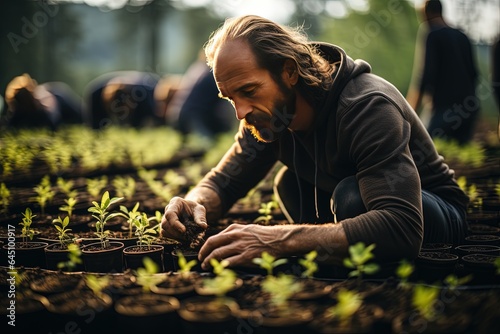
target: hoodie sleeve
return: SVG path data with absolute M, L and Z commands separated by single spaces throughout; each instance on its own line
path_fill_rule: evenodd
M 366 244 L 376 243 L 375 254 L 378 259 L 385 261 L 397 260 L 402 258 L 411 259 L 417 257 L 423 238 L 423 220 L 420 178 L 409 149 L 410 125 L 405 119 L 395 103 L 383 95 L 372 93 L 339 112 L 338 125 L 338 146 L 343 152 L 342 156 L 348 156 L 356 168 L 356 175 L 362 199 L 368 211 L 363 215 L 341 221 L 350 244 L 362 241 Z

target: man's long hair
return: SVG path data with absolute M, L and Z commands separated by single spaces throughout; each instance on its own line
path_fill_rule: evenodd
M 332 76 L 333 68 L 329 62 L 322 57 L 318 51 L 308 40 L 301 27 L 293 28 L 280 25 L 261 17 L 251 15 L 227 19 L 221 27 L 213 33 L 204 47 L 208 65 L 213 69 L 215 53 L 225 42 L 238 39 L 242 39 L 247 42 L 255 55 L 258 65 L 270 71 L 273 78 L 279 82 L 285 59 L 292 59 L 297 65 L 297 69 L 300 77 L 298 87 L 307 99 L 313 103 L 325 93 L 331 86 L 333 81 Z

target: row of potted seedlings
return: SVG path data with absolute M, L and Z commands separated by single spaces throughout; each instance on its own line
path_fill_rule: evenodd
M 366 279 L 381 268 L 373 260 L 374 244 L 367 246 L 359 242 L 349 248 L 350 257 L 345 259 L 344 264 L 350 271 L 347 280 L 322 280 L 314 277 L 319 268 L 315 261 L 317 253 L 313 251 L 291 265 L 287 259 L 278 259 L 265 252 L 253 261 L 261 271 L 262 275 L 244 275 L 227 267 L 227 261 L 211 260 L 212 272 L 202 273 L 192 271 L 197 260 L 188 260 L 179 251 L 178 270 L 162 273 L 155 261 L 145 256 L 140 267 L 120 273 L 100 273 L 44 271 L 20 267 L 15 276 L 17 329 L 48 331 L 95 331 L 110 327 L 117 331 L 151 331 L 165 328 L 174 333 L 236 333 L 240 332 L 269 333 L 361 333 L 371 332 L 398 333 L 475 332 L 489 332 L 495 325 L 499 310 L 494 306 L 500 295 L 498 290 L 484 291 L 460 290 L 467 278 L 450 275 L 443 281 L 444 286 L 410 282 L 416 267 L 411 262 L 401 261 L 393 274 L 398 279 L 378 281 Z M 0 284 L 1 289 L 13 289 Z M 7 302 L 2 293 L 2 305 Z M 9 279 L 1 279 L 4 284 Z

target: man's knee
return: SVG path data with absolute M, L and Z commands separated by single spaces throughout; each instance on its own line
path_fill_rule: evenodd
M 366 212 L 366 208 L 362 200 L 357 180 L 354 175 L 345 178 L 338 184 L 333 193 L 331 202 L 332 210 L 335 213 L 337 221 L 355 217 Z

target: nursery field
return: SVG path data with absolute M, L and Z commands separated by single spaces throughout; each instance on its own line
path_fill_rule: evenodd
M 174 130 L 162 127 L 143 130 L 109 128 L 98 132 L 76 126 L 54 133 L 42 131 L 0 134 L 0 299 L 2 319 L 0 326 L 2 333 L 99 333 L 105 329 L 125 333 L 163 329 L 171 333 L 500 333 L 498 301 L 500 297 L 500 147 L 479 143 L 460 148 L 452 143 L 436 142 L 436 146 L 455 171 L 459 183 L 471 199 L 468 213 L 469 235 L 463 245 L 424 244 L 417 260 L 378 264 L 371 251 L 376 245 L 354 244 L 343 267 L 316 265 L 314 251 L 300 258 L 275 259 L 267 253 L 255 260 L 255 268 L 228 268 L 224 261 L 213 263 L 213 271 L 202 271 L 196 260 L 196 251 L 204 240 L 234 222 L 245 224 L 287 224 L 272 195 L 272 181 L 275 170 L 203 235 L 193 232 L 193 241 L 183 244 L 159 236 L 159 224 L 165 206 L 173 196 L 182 196 L 215 165 L 232 142 L 232 135 L 223 136 L 209 145 L 200 138 L 184 138 Z

